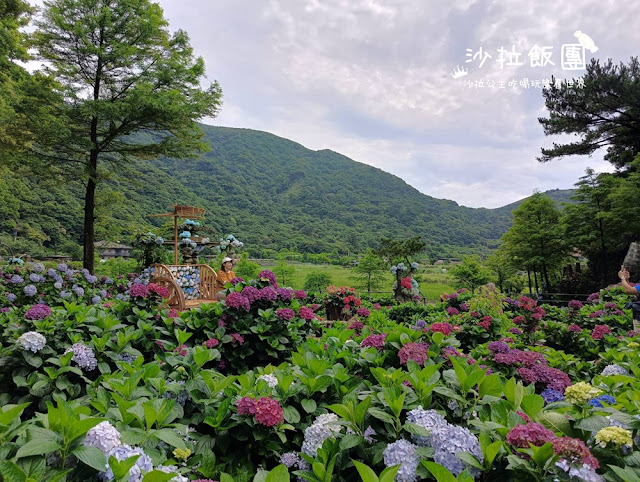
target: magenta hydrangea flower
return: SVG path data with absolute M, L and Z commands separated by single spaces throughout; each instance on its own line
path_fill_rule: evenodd
M 421 366 L 423 366 L 425 361 L 428 359 L 428 345 L 421 343 L 413 342 L 409 342 L 402 347 L 399 351 L 398 354 L 401 364 L 406 365 L 408 360 L 413 360 Z
M 153 283 L 149 283 L 148 288 L 148 292 L 151 293 L 151 292 L 155 293 L 161 297 L 161 298 L 166 299 L 170 297 L 170 293 L 167 287 L 163 286 Z
M 281 308 L 276 311 L 276 315 L 280 320 L 289 321 L 295 317 L 295 311 L 289 308 Z
M 373 347 L 379 350 L 383 348 L 387 334 L 383 332 L 383 334 L 374 335 L 370 335 L 361 342 L 361 347 Z
M 233 277 L 235 278 L 231 279 L 230 283 L 234 286 L 239 283 L 245 283 L 245 282 L 244 278 L 240 277 Z
M 524 333 L 519 328 L 513 327 L 508 330 L 509 334 L 510 333 L 518 335 L 522 335 Z
M 238 415 L 255 415 L 256 411 L 256 400 L 252 398 L 245 396 L 238 401 Z
M 214 338 L 209 338 L 211 339 L 206 340 L 205 344 L 206 348 L 210 349 L 215 347 L 219 344 L 219 340 Z
M 450 307 L 446 309 L 447 314 L 450 316 L 454 316 L 459 314 L 459 312 L 457 309 L 453 307 Z
M 294 294 L 295 299 L 302 300 L 306 299 L 307 295 L 307 293 L 303 290 L 296 290 L 295 289 Z
M 356 322 L 352 322 L 348 327 L 348 329 L 358 330 L 362 330 L 364 328 L 364 324 L 363 323 L 359 321 L 354 321 Z
M 595 340 L 599 340 L 603 338 L 605 334 L 610 334 L 611 330 L 609 326 L 605 325 L 596 325 L 592 333 L 591 338 Z
M 276 301 L 278 297 L 278 294 L 276 290 L 271 286 L 267 286 L 259 290 L 259 298 L 263 300 L 270 301 Z
M 226 306 L 229 307 L 238 309 L 242 308 L 247 311 L 250 311 L 250 303 L 248 299 L 238 292 L 232 292 L 227 295 L 225 302 Z
M 244 344 L 244 340 L 243 336 L 237 333 L 232 333 L 231 335 L 232 339 L 240 345 Z
M 444 323 L 434 323 L 429 327 L 429 331 L 434 332 L 432 333 L 438 332 L 442 333 L 446 336 L 447 336 L 454 332 L 454 326 L 447 322 L 442 322 Z
M 266 281 L 268 281 L 270 285 L 275 286 L 277 286 L 277 280 L 276 276 L 272 271 L 268 270 L 262 270 L 258 275 L 258 279 Z
M 506 440 L 508 444 L 518 448 L 529 448 L 529 444 L 536 446 L 541 446 L 548 442 L 554 442 L 557 438 L 553 432 L 540 424 L 530 422 L 525 425 L 516 425 L 507 435 Z
M 293 290 L 284 288 L 276 288 L 278 295 L 282 301 L 289 302 L 293 299 Z
M 147 285 L 140 283 L 135 283 L 130 287 L 129 292 L 130 297 L 145 298 L 148 296 L 148 289 Z
M 568 327 L 568 331 L 576 333 L 578 333 L 582 332 L 582 328 L 576 324 L 572 324 Z
M 51 315 L 51 309 L 45 304 L 36 304 L 29 309 L 25 314 L 25 319 L 36 320 L 41 320 L 46 318 Z
M 573 310 L 578 310 L 582 308 L 583 307 L 583 303 L 578 300 L 570 300 L 567 307 Z
M 600 297 L 600 293 L 598 292 L 594 293 L 592 293 L 592 294 L 588 296 L 587 301 L 590 302 L 596 302 L 598 301 Z
M 301 307 L 298 311 L 298 316 L 303 319 L 308 321 L 313 319 L 315 316 L 314 310 L 308 307 Z
M 366 309 L 368 308 L 360 307 L 357 311 L 357 315 L 363 317 L 368 317 L 370 314 L 370 310 Z

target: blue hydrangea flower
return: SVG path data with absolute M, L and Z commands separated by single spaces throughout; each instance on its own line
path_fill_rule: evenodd
M 400 439 L 395 442 L 388 444 L 383 454 L 385 466 L 390 467 L 396 465 L 401 464 L 399 469 L 396 475 L 395 480 L 399 482 L 415 482 L 418 478 L 416 472 L 419 462 L 419 458 L 416 453 L 417 446 L 406 440 Z
M 31 273 L 29 276 L 30 281 L 36 283 L 41 281 L 41 276 L 35 273 Z
M 136 455 L 140 455 L 135 464 L 129 471 L 129 482 L 141 482 L 143 477 L 143 472 L 148 472 L 153 470 L 152 462 L 149 456 L 145 454 L 141 448 L 137 447 L 134 448 L 128 445 L 123 444 L 115 447 L 107 454 L 107 458 L 111 456 L 115 457 L 119 461 L 123 461 Z M 104 476 L 108 480 L 114 480 L 114 475 L 107 463 L 107 469 Z
M 85 278 L 87 282 L 91 284 L 95 284 L 97 281 L 97 277 L 93 275 L 86 275 Z
M 621 366 L 616 364 L 611 364 L 606 367 L 605 367 L 600 375 L 605 376 L 624 375 L 628 375 L 628 370 Z
M 53 268 L 49 268 L 47 271 L 47 275 L 53 278 L 54 278 L 59 275 L 57 273 Z
M 62 289 L 62 283 L 58 282 L 57 282 L 55 283 L 54 284 L 54 288 L 59 290 Z
M 404 264 L 405 263 L 398 263 L 397 268 L 397 269 L 401 271 L 405 271 L 407 269 Z
M 420 446 L 430 447 L 434 433 L 445 428 L 448 424 L 445 418 L 434 410 L 424 410 L 421 405 L 419 407 L 407 413 L 407 422 L 409 422 L 422 427 L 429 431 L 431 435 L 429 436 L 412 435 L 413 441 Z
M 411 268 L 415 270 L 417 270 L 419 268 L 419 264 L 416 262 L 412 262 L 411 264 Z
M 15 294 L 11 293 L 10 293 L 8 294 L 7 295 L 7 300 L 11 303 L 12 303 L 16 300 L 17 296 Z
M 37 295 L 37 288 L 33 285 L 28 285 L 24 287 L 23 291 L 26 296 L 32 297 Z
M 155 239 L 155 243 L 159 245 L 162 245 L 164 242 L 165 241 L 164 238 L 160 237 L 158 237 Z
M 74 286 L 72 289 L 77 296 L 79 297 L 83 297 L 85 293 L 84 289 L 82 287 L 78 286 Z
M 61 291 L 59 294 L 59 296 L 63 299 L 65 299 L 69 297 L 70 293 L 66 291 Z
M 548 389 L 543 390 L 541 394 L 545 402 L 545 404 L 547 404 L 564 400 L 564 395 L 560 392 L 559 391 L 547 388 Z
M 9 279 L 9 283 L 14 284 L 20 284 L 24 282 L 24 279 L 20 276 L 16 274 Z
M 176 474 L 176 476 L 171 479 L 170 478 L 170 482 L 189 482 L 188 478 L 179 474 L 177 466 L 171 465 L 167 466 L 159 465 L 155 468 L 158 470 L 168 474 Z
M 434 433 L 432 443 L 435 450 L 434 457 L 434 461 L 446 467 L 454 476 L 458 476 L 465 469 L 469 471 L 474 478 L 480 476 L 480 470 L 476 468 L 469 466 L 455 455 L 462 452 L 469 452 L 477 458 L 483 464 L 483 453 L 478 438 L 474 435 L 466 428 L 449 424 L 446 428 Z
M 589 401 L 588 403 L 590 406 L 602 408 L 603 406 L 601 402 L 604 402 L 608 404 L 612 404 L 615 403 L 615 399 L 613 396 L 605 394 L 594 398 Z
M 92 296 L 91 302 L 94 304 L 99 304 L 101 301 L 101 297 L 99 296 L 94 296 L 93 298 Z
M 66 272 L 68 268 L 66 264 L 65 263 L 61 263 L 57 265 L 57 270 L 61 272 Z

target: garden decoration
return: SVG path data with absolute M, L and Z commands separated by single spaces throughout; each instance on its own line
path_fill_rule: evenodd
M 395 276 L 396 279 L 393 285 L 394 296 L 399 302 L 414 301 L 419 299 L 420 295 L 418 282 L 413 277 L 413 273 L 417 270 L 419 266 L 417 262 L 411 262 L 408 268 L 405 264 L 400 262 L 390 268 L 391 273 Z
M 184 265 L 174 265 L 154 264 L 143 272 L 142 279 L 166 287 L 170 294 L 167 302 L 170 307 L 180 311 L 198 306 L 202 304 L 216 302 L 215 292 L 216 274 L 214 270 L 206 264 Z
M 149 217 L 173 217 L 174 223 L 174 264 L 178 266 L 178 246 L 179 242 L 178 227 L 178 218 L 203 219 L 205 211 L 204 209 L 192 206 L 181 206 L 174 202 L 173 208 L 173 212 L 169 213 L 149 215 Z
M 362 303 L 354 288 L 350 288 L 345 286 L 339 288 L 335 286 L 331 285 L 326 288 L 327 293 L 325 296 L 325 310 L 328 321 L 344 320 L 348 320 L 355 316 Z

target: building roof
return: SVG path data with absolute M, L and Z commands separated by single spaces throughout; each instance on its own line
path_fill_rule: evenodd
M 96 248 L 111 249 L 133 249 L 133 247 L 113 242 L 101 241 L 97 242 L 95 242 L 94 245 Z

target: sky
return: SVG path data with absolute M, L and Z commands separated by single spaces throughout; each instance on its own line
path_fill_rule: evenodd
M 453 200 L 464 206 L 495 208 L 531 195 L 534 190 L 570 189 L 589 166 L 597 171 L 612 170 L 599 151 L 591 157 L 573 156 L 543 164 L 536 160 L 541 148 L 568 140 L 564 137 L 546 137 L 537 118 L 547 116 L 541 88 L 520 86 L 520 82 L 548 79 L 553 75 L 562 79 L 577 79 L 585 70 L 566 70 L 561 67 L 562 44 L 578 44 L 585 58 L 628 62 L 640 40 L 640 30 L 635 28 L 636 8 L 626 0 L 589 0 L 572 2 L 493 0 L 159 0 L 172 29 L 187 30 L 196 53 L 205 59 L 208 81 L 217 80 L 223 89 L 224 103 L 218 118 L 203 120 L 206 124 L 262 130 L 289 139 L 315 150 L 330 149 L 398 176 L 423 193 L 438 198 Z M 546 65 L 530 66 L 536 47 L 551 54 Z M 583 49 L 574 33 L 579 30 L 592 39 L 598 51 Z M 468 75 L 453 79 L 452 74 L 459 65 Z M 510 59 L 523 65 L 507 65 Z

